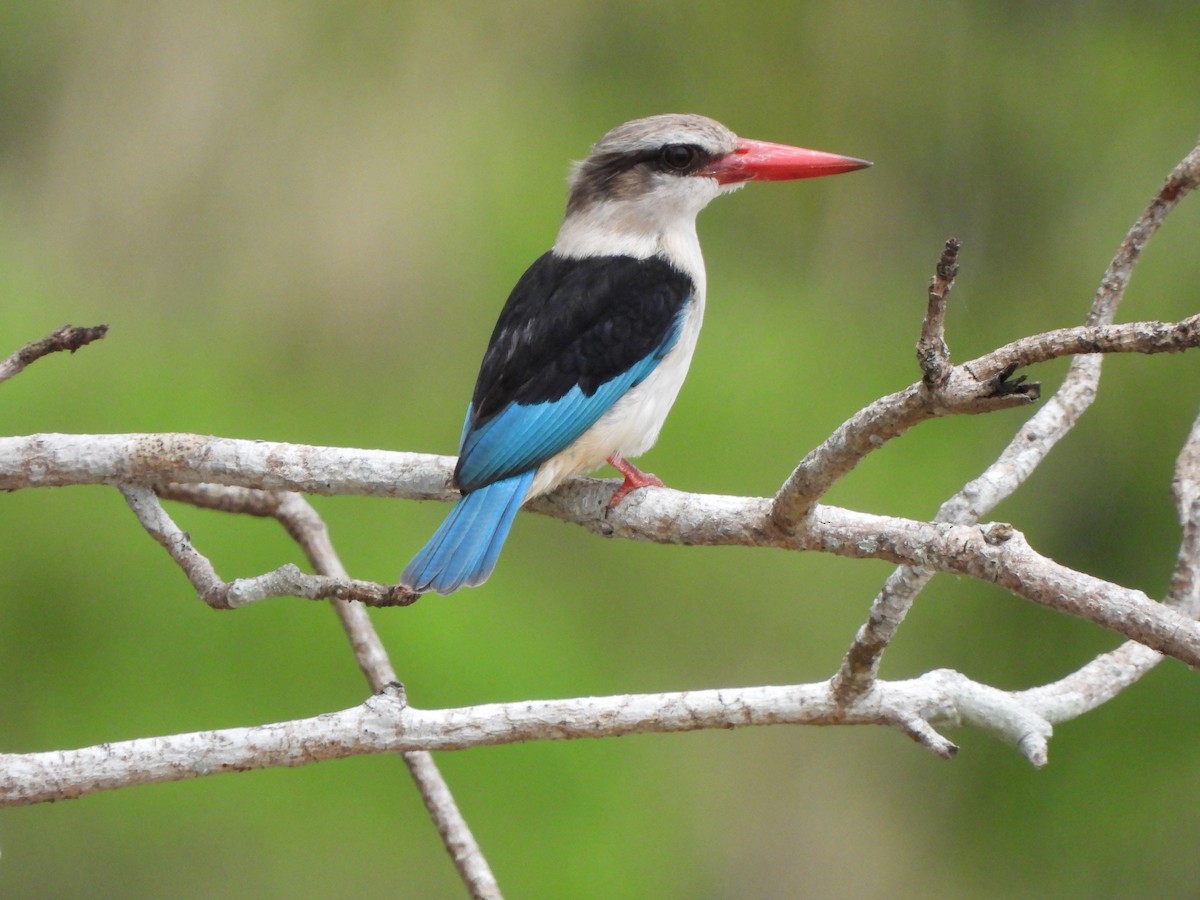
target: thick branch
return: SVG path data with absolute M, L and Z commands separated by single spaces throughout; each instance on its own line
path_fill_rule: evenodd
M 983 526 L 957 526 L 873 515 L 817 505 L 803 527 L 790 533 L 777 529 L 770 519 L 767 499 L 682 494 L 660 489 L 606 518 L 575 518 L 578 523 L 598 533 L 678 544 L 770 546 L 786 549 L 817 550 L 855 558 L 874 558 L 961 574 L 998 585 L 1030 601 L 1089 620 L 1194 666 L 1200 661 L 1200 624 L 1150 600 L 1143 592 L 1122 587 L 1070 569 L 1034 551 L 1012 527 L 1001 522 Z M 603 491 L 597 489 L 585 500 L 586 485 L 576 482 L 532 504 L 536 511 L 564 503 L 569 507 L 602 505 Z
M 826 684 L 762 687 L 508 703 L 429 711 L 407 706 L 400 690 L 390 688 L 352 709 L 289 722 L 110 743 L 72 751 L 0 755 L 0 805 L 20 805 L 81 796 L 134 784 L 163 783 L 225 772 L 298 765 L 368 753 L 455 750 L 537 740 L 558 740 L 783 724 L 834 725 L 870 724 L 894 726 L 940 756 L 951 757 L 957 748 L 930 726 L 978 724 L 1019 749 L 1034 765 L 1043 763 L 1050 725 L 1004 692 L 972 682 L 957 673 L 941 669 L 907 682 L 880 682 L 872 692 L 850 707 L 836 703 Z
M 834 507 L 816 507 L 802 529 L 781 530 L 770 517 L 771 500 L 690 494 L 664 489 L 648 491 L 613 510 L 607 509 L 611 483 L 577 478 L 550 495 L 534 500 L 529 509 L 577 523 L 598 534 L 675 544 L 766 546 L 797 550 L 811 550 L 932 567 L 997 583 L 1021 597 L 1088 619 L 1193 665 L 1200 665 L 1200 626 L 1148 600 L 1145 595 L 1071 570 L 1035 553 L 1010 526 L 995 525 L 984 528 L 949 526 L 852 512 Z M 0 487 L 35 484 L 105 483 L 116 479 L 96 459 L 123 473 L 133 468 L 127 458 L 136 458 L 139 475 L 153 483 L 155 459 L 164 474 L 188 476 L 194 482 L 232 483 L 247 487 L 348 494 L 374 493 L 391 474 L 406 470 L 422 473 L 414 486 L 391 480 L 387 489 L 392 496 L 429 496 L 429 481 L 444 484 L 452 469 L 451 458 L 299 446 L 182 435 L 40 436 L 0 439 Z M 344 478 L 344 467 L 354 468 L 361 479 L 357 482 Z M 159 457 L 146 456 L 146 446 L 155 447 Z M 454 495 L 444 486 L 440 494 L 448 500 Z M 288 484 L 286 474 L 299 479 Z
M 416 500 L 448 500 L 455 496 L 448 486 L 455 458 L 428 454 L 300 445 L 187 434 L 129 434 L 95 435 L 41 434 L 22 437 L 0 437 L 0 490 L 87 484 L 134 485 L 199 485 L 204 483 L 269 490 L 295 491 L 316 495 L 389 497 Z

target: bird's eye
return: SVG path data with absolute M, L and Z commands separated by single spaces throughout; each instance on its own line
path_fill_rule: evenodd
M 672 144 L 663 147 L 660 154 L 661 161 L 667 168 L 678 171 L 686 170 L 696 159 L 698 152 L 696 148 L 688 145 Z

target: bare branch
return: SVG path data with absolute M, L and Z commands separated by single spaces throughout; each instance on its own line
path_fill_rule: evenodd
M 1021 692 L 1015 695 L 1023 705 L 1037 712 L 1049 722 L 1058 723 L 1076 718 L 1108 702 L 1137 681 L 1161 661 L 1162 655 L 1139 643 L 1130 640 L 1112 651 L 1100 655 L 1069 675 L 1055 682 Z
M 1117 586 L 1067 568 L 1035 552 L 1016 531 L 1001 522 L 986 526 L 956 526 L 923 522 L 915 528 L 879 522 L 869 525 L 858 521 L 862 514 L 818 506 L 811 517 L 821 521 L 821 527 L 808 535 L 807 541 L 817 540 L 817 548 L 854 557 L 865 550 L 875 556 L 929 570 L 955 572 L 1000 585 L 1015 594 L 1039 604 L 1089 620 L 1194 666 L 1196 640 L 1200 635 L 1200 624 L 1148 598 L 1143 592 Z M 869 623 L 883 635 L 893 621 L 873 612 Z M 892 596 L 896 582 L 889 581 L 887 596 L 878 604 L 881 608 L 902 603 Z M 868 658 L 877 645 L 863 641 L 863 654 Z M 853 696 L 854 692 L 841 689 L 838 696 Z M 852 660 L 859 672 L 864 661 Z
M 457 496 L 448 486 L 454 458 L 429 455 L 241 441 L 183 434 L 81 435 L 47 434 L 0 438 L 0 490 L 96 483 L 158 485 L 216 484 L 330 495 L 355 495 L 448 500 Z M 1117 326 L 1084 326 L 1054 331 L 1020 340 L 952 369 L 947 384 L 933 395 L 919 383 L 864 407 L 807 456 L 776 496 L 772 516 L 782 528 L 798 521 L 816 499 L 866 455 L 920 422 L 948 414 L 974 414 L 1029 404 L 1037 399 L 1036 385 L 1015 385 L 1007 379 L 1015 368 L 1078 353 L 1138 352 L 1147 353 L 1173 352 L 1200 346 L 1200 316 L 1177 323 L 1143 322 Z M 252 481 L 228 476 L 257 473 Z
M 1195 618 L 1200 616 L 1200 416 L 1194 422 L 1192 428 L 1178 457 L 1172 482 L 1171 491 L 1181 526 L 1182 536 L 1167 602 L 1185 614 Z
M 44 338 L 27 344 L 0 363 L 0 383 L 12 378 L 33 362 L 52 353 L 66 351 L 73 353 L 80 348 L 104 337 L 108 329 L 107 325 L 84 327 L 65 325 Z
M 1106 271 L 1094 296 L 1087 324 L 1092 325 L 1111 323 L 1146 244 L 1181 200 L 1200 185 L 1200 143 L 1183 158 L 1168 176 L 1163 185 L 1147 207 L 1131 227 Z
M 1070 431 L 1095 398 L 1101 372 L 1102 357 L 1088 340 L 1100 336 L 1077 329 L 1067 329 L 1018 341 L 965 366 L 981 381 L 994 374 L 1007 375 L 1043 356 L 1047 342 L 1064 348 L 1073 341 L 1076 355 L 1058 392 L 1022 427 L 992 466 L 941 506 L 934 521 L 964 525 L 976 523 L 1026 480 L 1059 440 Z M 882 656 L 916 597 L 936 572 L 923 566 L 902 566 L 888 578 L 873 604 L 867 621 L 859 630 L 833 682 L 836 694 L 847 701 L 870 688 Z M 1200 184 L 1200 143 L 1169 174 L 1163 186 L 1129 230 L 1105 272 L 1093 298 L 1087 321 L 1088 327 L 1111 324 L 1144 247 L 1179 201 Z M 1108 332 L 1108 339 L 1138 343 L 1146 323 L 1135 323 L 1121 332 Z M 1198 317 L 1191 317 L 1149 343 L 1171 342 L 1176 331 L 1195 332 Z M 1158 660 L 1130 647 L 1124 656 L 1137 658 L 1131 665 L 1139 671 L 1148 671 Z M 1097 671 L 1105 670 L 1107 663 L 1097 659 Z
M 945 340 L 945 319 L 948 297 L 958 271 L 957 258 L 962 243 L 952 236 L 946 242 L 928 290 L 928 306 L 917 348 L 917 357 L 922 373 L 922 383 L 930 390 L 941 389 L 950 378 L 949 350 Z
M 801 520 L 821 496 L 869 454 L 921 422 L 947 415 L 977 414 L 1028 405 L 1040 399 L 1040 385 L 1010 378 L 1018 368 L 1078 354 L 1175 352 L 1200 346 L 1200 315 L 1176 323 L 1140 322 L 1121 325 L 1083 326 L 1060 329 L 1018 340 L 938 375 L 941 387 L 931 391 L 923 381 L 869 404 L 841 425 L 833 434 L 804 458 L 776 495 L 773 517 L 781 527 Z
M 438 831 L 443 843 L 473 900 L 499 900 L 501 893 L 498 883 L 476 840 L 435 763 L 431 752 L 423 750 L 407 750 L 400 754 L 419 789 L 425 806 Z
M 285 493 L 275 517 L 299 545 L 318 574 L 348 582 L 352 580 L 335 550 L 324 522 L 309 502 L 299 494 Z M 381 640 L 363 604 L 335 598 L 331 604 L 341 623 L 354 651 L 356 659 L 374 692 L 382 691 L 386 686 L 399 681 Z
M 499 886 L 481 849 L 430 752 L 412 749 L 401 754 L 445 847 L 472 897 L 481 900 L 500 897 Z M 351 580 L 329 538 L 328 529 L 313 507 L 299 494 L 287 493 L 275 516 L 301 547 L 318 573 L 345 581 Z M 335 598 L 331 603 L 355 652 L 356 658 L 373 689 L 378 693 L 397 681 L 393 667 L 363 604 Z
M 936 573 L 936 570 L 921 566 L 900 565 L 888 576 L 883 587 L 872 603 L 866 622 L 860 626 L 831 683 L 834 692 L 841 702 L 850 702 L 870 689 L 877 675 L 883 654 L 901 626 L 915 598 Z
M 333 496 L 364 496 L 448 500 L 458 496 L 447 486 L 456 458 L 427 454 L 298 445 L 187 434 L 141 434 L 91 435 L 43 434 L 20 437 L 0 437 L 0 490 L 91 484 L 176 485 L 212 484 Z
M 674 544 L 766 546 L 796 550 L 810 550 L 938 568 L 997 583 L 1021 597 L 1091 620 L 1193 665 L 1200 664 L 1200 626 L 1150 601 L 1144 594 L 1075 572 L 1035 553 L 1009 525 L 995 524 L 985 528 L 941 525 L 817 506 L 801 529 L 781 530 L 771 518 L 771 500 L 690 494 L 664 489 L 648 491 L 611 511 L 606 507 L 612 483 L 576 478 L 559 489 L 530 503 L 530 510 L 574 522 L 598 534 Z M 388 474 L 407 469 L 444 484 L 453 463 L 449 458 L 376 452 L 366 461 L 362 451 L 320 448 L 182 435 L 61 436 L 67 448 L 86 447 L 85 460 L 66 451 L 55 436 L 42 435 L 25 438 L 0 438 L 0 486 L 119 481 L 94 463 L 101 459 L 122 473 L 131 469 L 130 456 L 137 458 L 141 476 L 154 481 L 145 444 L 157 446 L 163 472 L 187 474 L 193 482 L 239 482 L 245 487 L 356 494 L 373 492 Z M 247 602 L 264 592 L 263 583 L 249 579 L 231 583 L 227 602 Z M 340 597 L 341 582 L 298 580 L 300 589 Z M 395 496 L 428 494 L 425 480 L 410 486 L 391 480 L 387 490 Z M 178 529 L 156 522 L 168 550 L 184 546 Z M 342 467 L 355 467 L 362 482 L 346 481 Z M 295 578 L 286 571 L 268 586 Z M 209 584 L 201 566 L 199 584 Z M 190 463 L 171 454 L 176 448 Z M 287 484 L 284 474 L 301 479 Z M 372 586 L 362 588 L 369 600 Z
M 1016 694 L 1023 704 L 1040 712 L 1048 721 L 1059 722 L 1078 717 L 1112 699 L 1156 666 L 1163 658 L 1161 654 L 1137 642 L 1129 641 L 1110 653 L 1102 654 L 1075 672 L 1056 682 Z M 1177 461 L 1172 490 L 1182 529 L 1182 539 L 1170 588 L 1165 604 L 1192 618 L 1200 616 L 1200 577 L 1196 574 L 1200 568 L 1200 418 L 1196 419 Z
M 385 586 L 369 582 L 318 575 L 307 575 L 290 563 L 263 575 L 226 582 L 221 579 L 208 559 L 195 549 L 188 535 L 179 528 L 162 506 L 152 489 L 133 485 L 122 485 L 121 490 L 127 502 L 147 532 L 163 547 L 182 569 L 202 600 L 214 609 L 237 609 L 266 598 L 288 596 L 314 600 L 329 599 L 352 600 L 372 606 L 402 606 L 411 604 L 420 596 L 400 586 Z
M 121 488 L 122 493 L 139 522 L 151 537 L 164 548 L 183 571 L 201 599 L 213 608 L 224 609 L 231 608 L 227 600 L 228 586 L 220 579 L 215 570 L 206 558 L 192 547 L 189 536 L 179 528 L 166 512 L 151 489 L 144 487 L 129 485 Z
M 1175 323 L 1166 323 L 1154 321 L 1125 323 L 1118 325 L 1092 325 L 1059 329 L 1020 339 L 963 365 L 971 370 L 972 377 L 981 382 L 989 382 L 1007 372 L 1054 359 L 1082 354 L 1135 353 L 1149 354 L 1179 352 L 1200 346 L 1200 313 Z
M 0 806 L 22 805 L 83 796 L 130 785 L 169 782 L 232 771 L 295 766 L 367 753 L 456 750 L 529 741 L 611 737 L 647 732 L 664 733 L 772 725 L 884 725 L 897 728 L 941 757 L 953 756 L 956 746 L 933 730 L 935 725 L 975 724 L 1019 749 L 1035 765 L 1043 764 L 1050 725 L 1013 695 L 976 683 L 950 670 L 938 670 L 909 681 L 878 682 L 870 693 L 848 707 L 835 701 L 826 683 L 503 703 L 428 711 L 409 706 L 398 687 L 392 686 L 351 709 L 288 722 L 110 743 L 71 751 L 0 755 Z
M 1081 383 L 1066 384 L 1038 414 L 1025 425 L 993 465 L 942 506 L 933 521 L 967 525 L 977 521 L 1025 480 L 1063 434 L 1072 427 L 1095 392 Z M 1077 352 L 1121 352 L 1121 348 L 1159 347 L 1164 353 L 1194 345 L 1200 334 L 1200 315 L 1173 325 L 1158 323 L 1132 323 L 1093 330 L 1094 326 L 1056 331 L 1015 342 L 964 366 L 976 368 L 982 380 L 1008 370 L 1014 356 L 1027 360 L 1020 365 Z M 882 654 L 900 627 L 914 599 L 937 572 L 931 568 L 902 566 L 890 575 L 872 605 L 867 621 L 861 626 L 834 682 L 839 696 L 848 698 L 867 688 L 877 672 Z
M 898 520 L 870 517 L 870 524 L 860 514 L 829 507 L 817 507 L 811 517 L 821 522 L 805 540 L 810 549 L 821 549 L 850 557 L 869 552 L 873 557 L 967 575 L 982 581 L 990 581 L 1027 600 L 1094 622 L 1194 666 L 1199 659 L 1200 624 L 1150 600 L 1143 592 L 1121 587 L 1070 569 L 1035 552 L 1018 532 L 1002 522 L 984 526 L 954 526 L 922 522 L 915 528 Z
M 310 563 L 318 573 L 344 583 L 353 582 L 337 554 L 323 520 L 309 502 L 299 494 L 275 491 L 271 492 L 209 484 L 169 486 L 161 491 L 163 495 L 209 509 L 275 518 L 303 550 Z M 413 750 L 401 754 L 440 836 L 471 896 L 475 898 L 499 898 L 499 885 L 430 752 Z M 384 647 L 362 603 L 333 598 L 331 603 L 347 635 L 361 669 L 376 693 L 398 686 L 398 680 Z

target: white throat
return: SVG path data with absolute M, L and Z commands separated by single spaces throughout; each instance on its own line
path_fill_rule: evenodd
M 611 255 L 622 255 L 642 259 L 658 255 L 691 277 L 697 288 L 697 299 L 702 305 L 705 286 L 705 270 L 696 229 L 696 216 L 720 191 L 714 180 L 708 179 L 691 179 L 684 181 L 674 178 L 639 197 L 598 200 L 574 211 L 564 219 L 553 248 L 557 255 L 577 258 Z

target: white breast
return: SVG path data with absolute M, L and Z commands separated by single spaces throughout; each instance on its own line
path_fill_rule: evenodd
M 563 222 L 555 243 L 555 252 L 565 256 L 626 255 L 644 259 L 659 254 L 692 279 L 696 290 L 686 309 L 677 342 L 647 378 L 620 398 L 593 426 L 565 450 L 541 464 L 526 497 L 546 493 L 571 476 L 588 473 L 601 467 L 614 454 L 631 459 L 647 451 L 656 441 L 687 374 L 702 323 L 706 289 L 705 270 L 695 226 L 695 214 L 718 193 L 715 180 L 695 179 L 661 192 L 649 194 L 633 202 L 600 202 Z
M 569 477 L 597 470 L 614 454 L 627 458 L 637 457 L 653 446 L 684 382 L 693 354 L 703 318 L 703 295 L 689 303 L 677 342 L 647 378 L 620 398 L 599 420 L 569 447 L 541 465 L 527 496 L 532 497 L 548 492 Z

